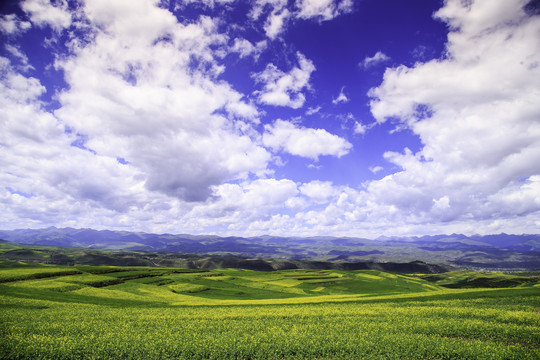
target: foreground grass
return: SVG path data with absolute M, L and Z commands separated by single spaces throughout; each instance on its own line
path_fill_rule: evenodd
M 4 283 L 0 285 L 0 357 L 6 359 L 168 359 L 326 359 L 343 358 L 388 359 L 540 359 L 540 287 L 530 283 L 512 288 L 445 289 L 422 279 L 374 271 L 289 271 L 266 273 L 236 270 L 193 272 L 174 269 L 82 267 L 72 269 L 74 273 L 65 275 L 65 268 L 57 268 L 58 276 L 41 278 L 32 274 L 54 273 L 54 267 L 30 270 L 10 269 L 0 270 Z

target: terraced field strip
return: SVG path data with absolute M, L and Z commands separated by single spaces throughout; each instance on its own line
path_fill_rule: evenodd
M 52 268 L 40 267 L 37 268 L 28 268 L 18 269 L 18 267 L 16 271 L 10 271 L 7 269 L 0 269 L 0 283 L 4 283 L 17 281 L 32 280 L 46 278 L 51 277 L 64 276 L 69 275 L 82 274 L 82 272 L 78 270 L 69 267 L 65 268 L 51 267 Z

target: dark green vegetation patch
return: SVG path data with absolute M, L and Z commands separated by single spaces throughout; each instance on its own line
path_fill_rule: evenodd
M 459 271 L 426 275 L 420 277 L 426 280 L 433 282 L 438 285 L 449 288 L 499 288 L 516 287 L 524 285 L 537 283 L 540 279 L 540 272 L 536 273 L 532 272 L 526 275 L 522 275 L 519 273 L 509 274 L 505 274 L 494 272 L 481 272 Z

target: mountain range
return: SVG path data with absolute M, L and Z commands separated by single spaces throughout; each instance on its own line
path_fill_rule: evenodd
M 344 262 L 403 262 L 420 261 L 464 267 L 523 269 L 540 269 L 540 235 L 531 234 L 513 235 L 507 234 L 466 236 L 462 234 L 440 235 L 413 237 L 380 237 L 376 239 L 370 239 L 350 237 L 284 237 L 268 236 L 246 237 L 222 237 L 213 235 L 161 234 L 105 230 L 62 228 L 52 227 L 41 229 L 0 230 L 0 239 L 26 244 L 76 248 L 123 250 L 151 252 L 219 255 L 231 255 L 249 258 L 264 258 Z

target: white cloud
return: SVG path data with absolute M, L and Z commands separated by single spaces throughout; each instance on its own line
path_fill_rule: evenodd
M 38 99 L 46 90 L 41 84 L 38 79 L 32 77 L 28 78 L 16 72 L 12 67 L 10 60 L 0 56 L 0 68 L 5 75 L 1 77 L 2 83 L 0 83 L 2 87 L 2 100 L 5 101 L 3 109 L 20 104 L 36 102 Z M 4 122 L 8 121 L 7 113 L 5 114 Z
M 371 166 L 373 167 L 369 167 L 369 170 L 373 173 L 375 174 L 383 170 L 384 168 L 380 166 Z
M 13 14 L 7 14 L 0 17 L 0 30 L 6 34 L 13 35 L 19 34 L 26 31 L 31 28 L 31 23 L 26 21 L 21 20 L 17 15 Z
M 280 219 L 271 213 L 285 205 L 289 208 L 302 208 L 304 200 L 294 200 L 298 192 L 296 184 L 288 180 L 263 179 L 244 182 L 240 185 L 228 184 L 223 181 L 245 179 L 248 174 L 264 175 L 271 155 L 259 145 L 260 136 L 250 124 L 258 115 L 257 109 L 226 83 L 215 79 L 221 69 L 210 47 L 224 48 L 229 40 L 217 32 L 214 22 L 205 17 L 189 25 L 181 25 L 167 12 L 146 2 L 94 1 L 86 2 L 79 15 L 91 35 L 83 42 L 73 40 L 70 44 L 72 53 L 60 58 L 54 66 L 64 71 L 69 87 L 59 94 L 60 108 L 53 114 L 44 110 L 40 98 L 46 90 L 39 80 L 19 74 L 7 58 L 1 58 L 0 139 L 2 146 L 0 160 L 0 202 L 4 210 L 2 225 L 8 228 L 37 227 L 50 225 L 103 228 L 126 228 L 150 231 L 185 231 L 197 233 L 222 224 L 240 224 L 239 232 L 251 225 L 245 219 L 264 222 L 267 218 Z M 50 19 L 49 8 L 41 7 L 32 14 L 33 19 Z M 13 46 L 10 52 L 24 61 L 23 53 Z M 209 193 L 213 197 L 194 205 L 183 200 L 204 200 Z M 217 217 L 198 217 L 194 215 L 214 213 Z M 129 163 L 121 164 L 116 158 L 124 158 Z M 235 198 L 239 186 L 242 194 Z M 232 212 L 226 209 L 236 207 Z
M 281 11 L 277 12 L 273 12 L 268 18 L 264 26 L 264 29 L 268 37 L 273 40 L 280 34 L 284 31 L 286 23 L 290 16 L 290 12 L 286 9 L 282 9 Z
M 230 102 L 224 108 L 231 114 L 240 118 L 248 119 L 254 123 L 259 123 L 258 118 L 259 112 L 256 107 L 256 106 L 251 103 L 247 103 L 242 101 L 236 101 Z M 245 133 L 254 133 L 248 124 L 238 121 L 234 124 Z
M 130 166 L 119 166 L 115 158 L 95 155 L 90 152 L 70 145 L 76 140 L 76 136 L 68 131 L 53 115 L 44 111 L 39 100 L 45 89 L 37 79 L 18 74 L 6 58 L 0 58 L 0 71 L 5 75 L 0 82 L 0 106 L 3 110 L 0 115 L 0 143 L 2 144 L 0 160 L 0 182 L 2 186 L 0 192 L 0 203 L 3 209 L 3 226 L 12 227 L 25 227 L 39 225 L 61 224 L 67 218 L 76 217 L 83 221 L 87 218 L 98 223 L 113 212 L 128 212 L 131 206 L 141 206 L 151 201 L 152 196 L 144 194 L 139 172 Z
M 72 54 L 57 62 L 56 66 L 64 71 L 69 88 L 59 94 L 60 108 L 54 113 L 62 122 L 88 138 L 86 146 L 100 155 L 112 158 L 121 157 L 138 170 L 147 190 L 190 201 L 201 201 L 211 194 L 210 187 L 229 180 L 242 179 L 251 174 L 263 174 L 271 155 L 258 144 L 258 134 L 250 129 L 249 123 L 240 119 L 257 122 L 258 111 L 228 84 L 215 78 L 222 70 L 211 47 L 217 52 L 226 46 L 228 38 L 218 32 L 214 20 L 202 16 L 197 23 L 180 24 L 172 14 L 145 1 L 119 1 L 94 0 L 86 2 L 83 10 L 94 34 L 92 42 L 74 43 Z
M 540 174 L 540 122 L 540 107 L 536 98 L 540 91 L 540 65 L 540 46 L 537 35 L 540 31 L 540 17 L 528 16 L 522 10 L 525 1 L 472 1 L 467 4 L 458 0 L 451 0 L 435 15 L 452 25 L 447 44 L 448 55 L 445 59 L 416 64 L 412 69 L 404 66 L 386 70 L 383 83 L 371 91 L 371 110 L 378 122 L 385 122 L 388 118 L 401 119 L 402 123 L 420 137 L 424 147 L 417 153 L 386 153 L 386 159 L 402 168 L 400 172 L 368 185 L 368 193 L 373 200 L 396 208 L 403 216 L 402 221 L 444 222 L 462 229 L 465 223 L 476 221 L 487 231 L 490 221 L 511 226 L 511 220 L 520 215 L 524 229 L 531 229 L 532 219 L 540 213 L 534 179 Z M 516 206 L 517 202 L 510 199 L 517 199 L 527 206 Z M 520 179 L 527 179 L 525 184 L 520 185 Z M 483 231 L 480 225 L 476 231 Z
M 431 48 L 424 45 L 419 45 L 411 51 L 411 55 L 415 60 L 420 61 L 424 61 L 430 58 L 434 58 L 434 50 Z
M 333 186 L 331 182 L 327 181 L 321 181 L 315 180 L 304 184 L 299 187 L 300 193 L 312 199 L 318 203 L 324 203 L 328 201 L 328 198 L 332 197 L 336 195 L 337 191 Z
M 285 30 L 291 18 L 302 19 L 317 19 L 320 21 L 325 21 L 330 20 L 340 15 L 346 14 L 353 11 L 353 0 L 299 0 L 295 2 L 295 10 L 288 5 L 288 0 L 256 0 L 249 14 L 250 20 L 255 21 L 261 18 L 267 18 L 264 22 L 263 28 L 267 37 L 273 40 L 279 37 Z
M 507 215 L 534 213 L 540 206 L 540 175 L 534 175 L 522 181 L 514 182 L 488 198 L 490 202 L 496 204 L 498 211 Z
M 332 100 L 332 103 L 335 105 L 343 103 L 346 103 L 350 101 L 350 99 L 346 96 L 344 92 L 344 88 L 342 88 L 338 96 Z
M 348 154 L 352 146 L 348 141 L 336 135 L 331 134 L 323 129 L 315 129 L 302 127 L 298 127 L 289 122 L 281 120 L 277 120 L 273 125 L 265 125 L 265 132 L 263 135 L 263 144 L 275 151 L 284 151 L 290 154 L 310 158 L 318 161 L 318 156 L 327 155 L 339 157 Z
M 281 206 L 290 198 L 294 197 L 298 192 L 297 187 L 295 183 L 287 179 L 278 180 L 274 179 L 260 179 L 244 184 L 242 186 L 230 184 L 224 184 L 217 187 L 215 194 L 219 196 L 227 204 L 226 207 L 241 207 L 246 210 L 260 209 L 262 207 L 272 207 Z M 237 191 L 241 189 L 241 194 Z
M 213 8 L 218 4 L 220 5 L 233 3 L 236 0 L 180 0 L 181 3 L 185 5 L 192 4 L 202 4 L 208 7 Z
M 213 187 L 213 193 L 214 201 L 197 205 L 186 215 L 184 221 L 192 223 L 194 227 L 200 228 L 225 226 L 230 230 L 243 230 L 249 226 L 250 222 L 269 217 L 277 210 L 283 207 L 289 200 L 294 199 L 298 193 L 297 184 L 287 179 L 278 180 L 274 179 L 259 179 L 252 181 L 248 181 L 238 184 L 223 184 Z
M 309 107 L 306 111 L 306 115 L 310 116 L 311 115 L 318 113 L 321 109 L 321 106 L 316 106 L 318 107 Z
M 439 199 L 433 199 L 433 208 L 442 210 L 449 209 L 450 207 L 450 200 L 448 196 L 444 196 Z
M 68 3 L 64 0 L 58 0 L 53 3 L 48 0 L 24 0 L 21 4 L 21 8 L 29 15 L 31 22 L 40 27 L 49 26 L 57 32 L 61 31 L 61 30 L 70 26 L 72 21 L 71 14 L 68 10 Z
M 359 121 L 355 121 L 354 127 L 353 132 L 354 130 L 354 134 L 359 134 L 361 135 L 365 134 L 368 129 L 368 127 L 364 125 L 360 122 Z
M 30 17 L 36 26 L 51 26 L 69 40 L 70 53 L 56 58 L 55 67 L 64 73 L 68 88 L 58 93 L 58 110 L 48 113 L 41 99 L 48 89 L 16 65 L 27 60 L 18 46 L 6 47 L 13 59 L 0 58 L 0 153 L 0 203 L 3 228 L 39 227 L 47 225 L 177 232 L 259 235 L 349 235 L 375 237 L 382 234 L 537 232 L 540 212 L 540 109 L 537 103 L 540 73 L 539 17 L 528 17 L 520 10 L 525 1 L 512 0 L 470 1 L 449 0 L 437 16 L 452 25 L 447 45 L 448 57 L 408 67 L 387 69 L 382 84 L 371 91 L 371 111 L 380 124 L 391 118 L 418 135 L 423 145 L 419 151 L 386 152 L 384 158 L 390 163 L 385 172 L 397 167 L 401 170 L 355 189 L 322 181 L 299 183 L 286 179 L 272 179 L 268 165 L 274 153 L 283 152 L 315 160 L 324 155 L 340 157 L 349 153 L 353 146 L 346 140 L 323 129 L 306 128 L 280 119 L 265 126 L 263 135 L 256 131 L 260 112 L 252 102 L 220 78 L 224 53 L 256 57 L 262 46 L 239 39 L 234 41 L 220 31 L 217 21 L 206 17 L 181 25 L 173 15 L 147 1 L 86 0 L 75 17 L 64 17 L 65 5 L 55 6 L 36 1 Z M 314 65 L 299 53 L 297 66 L 286 73 L 272 64 L 254 77 L 263 85 L 257 99 L 263 104 L 302 107 Z M 257 1 L 251 16 L 262 24 L 287 7 L 287 1 Z M 7 35 L 19 35 L 31 25 L 13 16 L 2 16 L 0 26 Z M 344 121 L 359 134 L 371 128 L 348 116 Z M 85 41 L 72 38 L 65 25 L 85 28 Z M 373 166 L 370 171 L 380 173 L 383 166 Z M 313 18 L 326 19 L 322 10 Z M 309 108 L 311 114 L 321 109 Z
M 249 14 L 250 18 L 254 21 L 258 20 L 263 14 L 267 14 L 267 17 L 263 27 L 267 36 L 272 40 L 276 39 L 285 29 L 288 21 L 291 16 L 290 12 L 287 8 L 287 0 L 256 0 Z
M 312 72 L 316 70 L 312 62 L 298 51 L 297 56 L 299 67 L 295 67 L 286 73 L 280 70 L 273 64 L 268 64 L 265 70 L 260 73 L 254 74 L 253 77 L 256 81 L 263 84 L 263 90 L 256 92 L 261 103 L 269 105 L 282 106 L 287 106 L 295 109 L 302 107 L 305 101 L 305 97 L 302 92 L 305 88 L 309 88 L 309 80 Z
M 35 68 L 33 66 L 29 64 L 28 59 L 28 58 L 24 52 L 22 52 L 20 48 L 14 45 L 9 44 L 5 44 L 5 48 L 7 52 L 11 54 L 13 58 L 12 57 L 13 60 L 17 59 L 19 63 L 18 69 L 19 67 L 22 71 L 23 73 Z
M 283 9 L 287 6 L 287 0 L 256 0 L 253 2 L 253 6 L 250 12 L 249 16 L 252 20 L 256 20 L 260 18 L 264 11 L 267 7 L 271 8 L 271 11 L 278 12 Z
M 367 57 L 358 65 L 360 65 L 365 68 L 373 67 L 374 66 L 378 64 L 383 63 L 391 59 L 390 58 L 390 57 L 380 51 L 379 50 L 376 54 L 371 57 Z
M 259 55 L 265 50 L 267 46 L 267 42 L 265 40 L 258 42 L 254 45 L 249 41 L 243 38 L 235 38 L 234 42 L 230 49 L 231 53 L 232 52 L 238 53 L 241 58 L 247 57 L 248 56 L 252 56 L 256 59 L 258 59 Z
M 306 19 L 317 18 L 322 21 L 330 20 L 338 16 L 352 12 L 353 8 L 353 4 L 352 0 L 296 0 L 296 7 L 300 10 L 296 15 L 297 18 Z
M 309 207 L 309 202 L 305 199 L 302 197 L 293 197 L 288 199 L 285 203 L 286 206 L 294 211 L 299 211 L 304 210 L 308 205 Z

